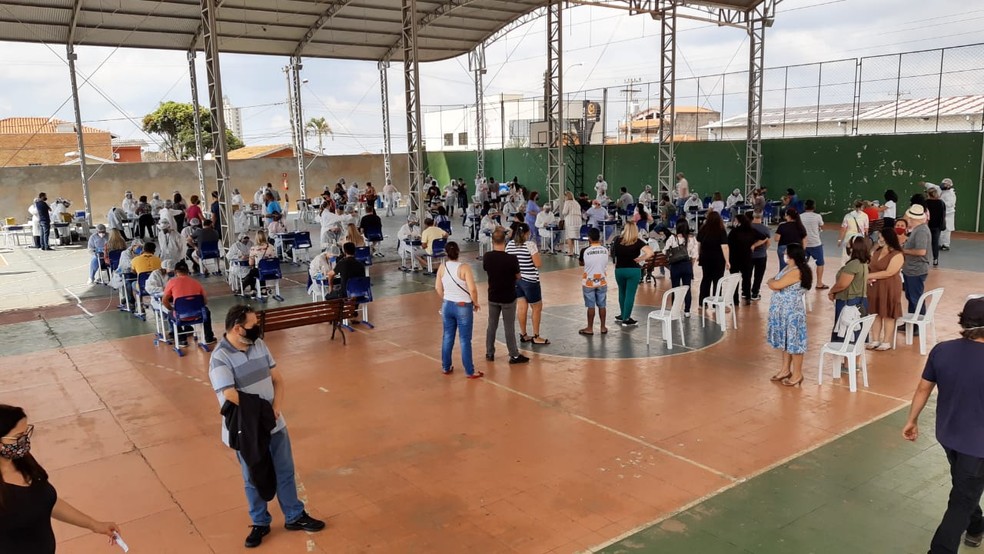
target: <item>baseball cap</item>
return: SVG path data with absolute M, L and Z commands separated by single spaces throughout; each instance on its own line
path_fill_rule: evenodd
M 960 325 L 965 328 L 971 328 L 984 327 L 984 297 L 971 298 L 967 300 L 960 314 Z
M 192 218 L 189 222 L 191 226 L 196 226 L 201 225 L 201 220 L 198 218 Z

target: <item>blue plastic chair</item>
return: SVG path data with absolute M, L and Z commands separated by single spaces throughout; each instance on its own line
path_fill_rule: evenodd
M 199 346 L 208 353 L 210 349 L 204 340 L 204 324 L 206 319 L 205 310 L 205 298 L 200 295 L 186 297 L 174 298 L 173 309 L 169 318 L 173 328 L 173 347 L 179 356 L 183 356 L 179 338 L 183 335 L 194 335 Z M 192 326 L 192 331 L 180 331 L 180 326 Z
M 364 277 L 353 277 L 349 278 L 346 284 L 346 293 L 347 297 L 356 299 L 361 308 L 362 314 L 362 318 L 361 322 L 371 328 L 375 326 L 368 321 L 368 306 L 373 300 L 370 277 L 366 276 Z
M 146 315 L 143 303 L 143 298 L 149 298 L 150 294 L 146 292 L 146 282 L 152 273 L 152 271 L 137 274 L 136 285 L 137 283 L 137 290 L 135 291 L 135 308 L 133 312 L 134 316 L 144 320 L 146 320 Z
M 113 250 L 108 252 L 109 264 L 107 265 L 103 257 L 99 257 L 100 271 L 106 271 L 106 284 L 109 284 L 111 277 L 111 273 L 116 271 L 119 265 L 121 255 L 124 250 Z
M 437 226 L 448 234 L 449 236 L 452 235 L 452 227 L 450 221 L 437 221 Z
M 372 243 L 377 243 L 381 242 L 385 239 L 381 225 L 380 227 L 364 227 L 364 235 L 366 240 Z
M 259 281 L 264 283 L 267 287 L 272 280 L 274 284 L 274 293 L 271 295 L 274 299 L 282 302 L 284 299 L 280 293 L 280 282 L 282 275 L 279 258 L 265 258 L 260 260 L 257 265 L 259 276 Z M 268 300 L 263 294 L 263 286 L 257 286 L 256 299 L 264 302 Z
M 445 249 L 447 241 L 446 239 L 436 239 L 431 244 L 432 255 L 425 252 L 424 255 L 428 263 L 428 275 L 434 275 L 435 273 L 433 267 L 433 260 L 443 258 L 446 256 Z
M 306 231 L 301 232 L 297 232 L 294 234 L 292 254 L 294 263 L 299 263 L 299 258 L 298 254 L 301 252 L 306 252 L 314 247 L 311 240 L 310 232 Z
M 202 268 L 207 270 L 205 262 L 208 260 L 215 260 L 216 270 L 213 272 L 218 275 L 222 275 L 221 268 L 221 256 L 219 244 L 219 241 L 213 241 L 209 242 L 202 242 L 199 246 L 199 256 L 202 264 Z
M 372 258 L 371 247 L 367 246 L 357 247 L 356 246 L 354 258 L 358 261 L 368 268 L 368 267 L 372 266 Z

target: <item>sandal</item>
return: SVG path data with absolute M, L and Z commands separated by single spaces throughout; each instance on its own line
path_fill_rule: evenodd
M 538 335 L 534 335 L 530 341 L 533 345 L 550 345 L 551 343 L 548 339 L 544 339 Z M 544 342 L 537 342 L 538 338 Z
M 582 329 L 578 330 L 578 332 L 580 335 L 587 336 L 593 336 L 594 334 L 593 332 L 585 330 L 586 329 Z
M 816 287 L 816 290 L 826 290 L 830 288 L 829 286 L 823 284 Z
M 469 379 L 479 379 L 484 377 L 484 372 L 478 371 L 466 377 Z
M 524 334 L 520 334 L 519 336 L 521 343 L 529 343 L 533 341 L 533 339 L 528 335 Z
M 792 374 L 792 372 L 790 372 L 780 376 L 774 376 L 770 377 L 770 380 L 774 382 L 781 381 L 789 378 Z
M 600 332 L 603 334 L 603 335 L 608 333 L 608 329 L 607 327 L 603 327 Z

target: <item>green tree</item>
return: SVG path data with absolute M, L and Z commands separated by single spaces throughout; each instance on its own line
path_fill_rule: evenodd
M 183 160 L 196 154 L 194 131 L 194 116 L 192 104 L 170 101 L 161 103 L 155 111 L 145 116 L 143 120 L 143 127 L 144 131 L 158 135 L 163 139 L 163 145 L 168 156 L 176 160 Z M 204 107 L 200 107 L 201 116 L 203 152 L 209 152 L 213 150 L 211 131 L 211 122 L 208 109 Z M 227 149 L 231 150 L 243 147 L 243 143 L 226 128 L 226 141 Z
M 318 151 L 321 155 L 324 153 L 323 146 L 323 137 L 326 135 L 333 135 L 333 131 L 330 125 L 324 117 L 310 119 L 305 126 L 305 133 L 309 136 L 317 136 L 318 140 Z

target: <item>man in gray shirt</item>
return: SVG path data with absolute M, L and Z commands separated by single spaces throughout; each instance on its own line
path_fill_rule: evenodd
M 907 313 L 914 313 L 917 304 L 925 289 L 925 283 L 930 267 L 931 232 L 926 224 L 926 212 L 923 206 L 917 204 L 912 206 L 906 211 L 905 216 L 909 226 L 909 235 L 903 245 L 904 264 L 902 269 L 904 294 L 907 300 Z
M 760 300 L 760 290 L 767 264 L 769 245 L 770 241 L 766 241 L 766 243 L 754 249 L 752 253 L 753 275 L 751 291 L 751 300 L 755 301 Z M 752 216 L 752 228 L 769 238 L 771 238 L 772 233 L 768 226 L 763 224 L 763 211 L 755 210 Z
M 815 285 L 818 290 L 823 290 L 828 288 L 823 282 L 823 273 L 825 263 L 823 245 L 821 237 L 822 228 L 824 224 L 822 216 L 815 212 L 815 200 L 809 199 L 805 201 L 804 207 L 805 211 L 800 217 L 807 234 L 805 246 L 808 261 L 812 257 L 816 263 L 817 275 Z

